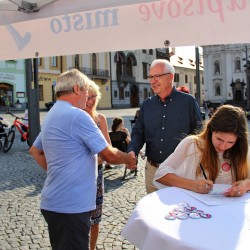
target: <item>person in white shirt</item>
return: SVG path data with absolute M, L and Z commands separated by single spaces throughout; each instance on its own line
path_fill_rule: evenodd
M 210 119 L 202 132 L 197 135 L 192 135 L 187 137 L 181 141 L 175 150 L 160 166 L 157 170 L 154 177 L 153 184 L 158 188 L 163 188 L 167 186 L 174 186 L 190 190 L 199 193 L 207 193 L 213 188 L 213 184 L 233 184 L 224 194 L 226 196 L 241 196 L 245 193 L 250 190 L 250 184 L 249 153 L 249 149 L 247 135 L 247 123 L 244 111 L 240 108 L 229 105 L 222 105 Z

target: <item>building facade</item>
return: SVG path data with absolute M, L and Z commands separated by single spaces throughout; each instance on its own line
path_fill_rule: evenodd
M 23 102 L 25 106 L 26 100 L 27 100 L 26 89 L 25 64 L 25 60 L 8 60 L 6 61 L 0 61 L 0 107 L 4 107 L 7 103 L 11 106 L 20 106 Z
M 204 100 L 204 78 L 203 61 L 201 56 L 200 59 L 199 68 L 198 66 L 199 73 L 198 71 L 199 76 L 197 78 L 197 71 L 195 58 L 191 56 L 185 57 L 180 54 L 176 54 L 172 56 L 171 57 L 171 63 L 174 65 L 175 69 L 175 74 L 174 83 L 176 87 L 184 86 L 189 89 L 191 95 L 195 96 L 197 99 L 198 93 L 196 92 L 200 90 L 199 97 L 200 104 L 201 106 Z
M 249 52 L 249 44 L 229 44 L 227 45 L 219 45 L 203 46 L 204 74 L 204 98 L 206 102 L 212 106 L 217 106 L 226 103 L 228 103 L 246 108 L 249 103 L 249 97 L 247 85 L 249 84 L 247 73 L 247 66 L 249 62 L 248 58 Z
M 39 107 L 45 109 L 45 103 L 57 100 L 56 99 L 53 91 L 58 75 L 68 69 L 76 68 L 95 81 L 100 88 L 102 96 L 98 106 L 99 109 L 139 107 L 146 98 L 153 95 L 150 84 L 147 78 L 149 74 L 149 69 L 152 62 L 155 58 L 169 59 L 174 66 L 176 71 L 174 82 L 176 87 L 185 86 L 189 89 L 191 94 L 197 96 L 196 71 L 196 66 L 194 57 L 182 57 L 182 55 L 175 53 L 175 49 L 168 50 L 170 49 L 144 49 L 132 51 L 119 51 L 62 56 L 56 57 L 38 58 Z M 25 77 L 25 60 L 19 60 L 14 63 L 6 61 L 0 64 L 1 71 L 0 76 L 0 92 L 8 93 L 13 104 L 19 96 L 19 102 L 24 106 L 27 101 Z M 201 79 L 203 79 L 203 69 L 201 63 L 200 70 Z M 201 96 L 203 96 L 203 80 L 201 80 Z
M 56 85 L 56 80 L 60 74 L 64 71 L 63 65 L 65 65 L 65 58 L 63 57 L 58 57 L 54 56 L 56 57 L 38 58 L 38 74 L 39 94 L 39 106 L 40 108 L 44 108 L 46 102 L 55 101 L 54 89 L 55 83 Z
M 102 93 L 102 97 L 99 103 L 98 108 L 106 109 L 111 108 L 111 97 L 110 74 L 110 52 L 105 52 L 101 53 L 96 53 L 76 55 L 66 56 L 66 70 L 70 69 L 75 68 L 79 70 L 93 80 L 100 88 L 100 92 Z

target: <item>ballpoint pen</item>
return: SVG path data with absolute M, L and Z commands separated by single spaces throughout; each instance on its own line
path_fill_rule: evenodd
M 201 165 L 199 165 L 205 179 L 207 179 L 207 177 L 203 167 L 201 163 L 199 164 Z

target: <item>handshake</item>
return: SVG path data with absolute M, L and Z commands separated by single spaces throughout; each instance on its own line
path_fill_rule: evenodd
M 99 157 L 101 157 L 102 161 L 105 161 L 110 164 L 124 164 L 130 169 L 136 169 L 137 159 L 135 155 L 134 152 L 132 152 L 126 153 L 115 148 L 110 145 L 108 147 L 99 153 Z
M 128 164 L 126 164 L 126 167 L 131 170 L 133 170 L 137 168 L 138 159 L 137 158 L 135 155 L 136 154 L 132 151 L 130 151 L 129 153 L 128 151 L 128 156 L 131 157 L 131 162 Z

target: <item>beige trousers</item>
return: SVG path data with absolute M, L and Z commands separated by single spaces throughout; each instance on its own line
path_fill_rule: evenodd
M 145 169 L 145 181 L 146 191 L 148 194 L 158 190 L 153 184 L 153 180 L 155 173 L 157 169 L 153 166 L 147 161 L 146 160 Z

